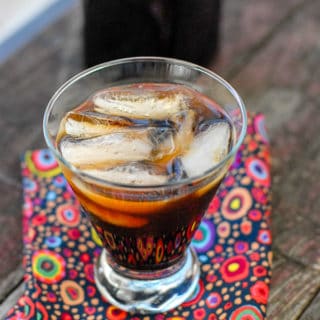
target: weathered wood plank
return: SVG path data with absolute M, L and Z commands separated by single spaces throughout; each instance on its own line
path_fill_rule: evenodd
M 246 58 L 245 65 L 230 61 L 231 68 L 226 73 L 232 74 L 231 81 L 242 95 L 250 110 L 261 111 L 266 114 L 272 149 L 273 203 L 273 225 L 274 247 L 287 257 L 279 265 L 274 265 L 269 308 L 269 319 L 298 319 L 319 288 L 319 225 L 320 185 L 319 181 L 320 171 L 320 144 L 317 131 L 320 125 L 319 101 L 320 85 L 320 71 L 319 67 L 320 40 L 318 36 L 320 25 L 320 2 L 307 1 L 287 17 L 287 21 L 263 43 L 259 44 L 257 39 L 251 47 L 255 52 L 244 53 L 240 59 Z
M 250 59 L 256 55 L 257 51 L 262 49 L 266 43 L 270 42 L 273 35 L 298 11 L 304 6 L 305 0 L 280 1 L 275 0 L 265 1 L 258 1 L 250 0 L 234 1 L 230 0 L 228 1 L 223 1 L 224 6 L 222 12 L 221 37 L 221 50 L 218 58 L 213 65 L 213 69 L 224 77 L 230 77 L 236 73 L 247 64 Z
M 319 320 L 320 316 L 320 290 L 313 300 L 310 306 L 308 306 L 307 310 L 301 315 L 299 319 L 302 320 Z
M 239 72 L 232 77 L 232 82 L 241 92 L 247 99 L 255 97 L 257 98 L 251 102 L 258 102 L 267 88 L 290 88 L 304 91 L 307 84 L 315 81 L 319 84 L 319 79 L 313 75 L 315 72 L 319 76 L 318 60 L 315 56 L 319 50 L 320 40 L 318 35 L 320 15 L 319 10 L 320 5 L 318 1 L 304 1 L 302 8 L 293 14 L 285 25 L 279 30 L 273 36 L 251 59 L 248 64 L 243 65 Z M 290 1 L 286 1 L 287 6 Z M 278 103 L 274 100 L 273 103 Z
M 269 299 L 267 313 L 268 319 L 277 320 L 295 320 L 299 319 L 301 314 L 309 304 L 312 299 L 320 287 L 320 274 L 313 270 L 292 262 L 283 257 L 278 257 L 276 253 L 273 268 L 273 273 L 271 285 L 271 291 Z
M 0 319 L 3 320 L 5 319 L 6 315 L 11 308 L 18 300 L 24 292 L 25 288 L 25 287 L 24 283 L 21 283 L 14 291 L 10 293 L 10 294 L 0 305 Z
M 319 177 L 320 173 L 319 161 L 320 157 L 320 144 L 317 133 L 320 123 L 319 104 L 315 97 L 320 83 L 318 63 L 319 56 L 315 57 L 315 52 L 319 53 L 320 41 L 317 32 L 320 26 L 320 2 L 306 1 L 303 10 L 295 12 L 288 23 L 283 26 L 265 46 L 263 50 L 259 51 L 249 64 L 245 66 L 233 80 L 236 85 L 248 103 L 250 109 L 264 112 L 267 117 L 272 146 L 273 166 L 273 217 L 274 245 L 288 255 L 304 264 L 319 268 L 319 251 L 317 243 L 319 221 L 318 210 L 320 202 L 318 195 L 320 191 Z M 293 251 L 288 248 L 296 242 Z M 309 221 L 303 225 L 302 221 Z
M 16 285 L 16 281 L 7 281 L 7 276 L 21 264 L 22 254 L 22 228 L 21 224 L 22 192 L 20 170 L 20 157 L 26 150 L 45 147 L 42 131 L 42 120 L 44 109 L 49 99 L 60 84 L 81 68 L 81 42 L 80 31 L 81 24 L 80 5 L 72 13 L 62 18 L 36 38 L 24 48 L 13 56 L 4 64 L 0 66 L 0 106 L 1 110 L 0 125 L 1 130 L 0 143 L 0 233 L 0 301 Z
M 280 233 L 276 238 L 275 246 L 278 248 L 293 260 L 297 261 L 307 266 L 316 270 L 320 271 L 320 227 L 315 225 L 309 221 L 303 220 L 296 226 Z
M 274 144 L 274 158 L 276 159 L 274 169 L 274 197 L 273 204 L 275 209 L 275 213 L 273 217 L 274 241 L 274 245 L 293 259 L 319 270 L 320 270 L 320 247 L 319 249 L 320 231 L 319 210 L 320 200 L 318 196 L 320 191 L 320 184 L 318 178 L 320 174 L 319 162 L 320 156 L 320 141 L 315 138 L 317 135 L 316 128 L 320 126 L 320 116 L 317 105 L 313 103 L 305 104 L 306 112 L 299 111 L 293 124 L 288 124 L 284 126 L 287 137 L 280 133 Z
M 1 303 L 5 300 L 7 296 L 12 290 L 12 288 L 18 287 L 21 282 L 23 281 L 24 271 L 23 267 L 20 264 L 19 266 L 5 277 L 0 283 L 0 303 Z
M 44 146 L 42 130 L 42 120 L 45 107 L 56 89 L 72 74 L 79 70 L 82 55 L 79 49 L 81 42 L 78 10 L 75 14 L 69 15 L 61 19 L 15 55 L 4 64 L 0 66 L 0 90 L 1 122 L 2 134 L 0 138 L 0 145 L 6 152 L 0 152 L 0 174 L 14 178 L 18 183 L 20 181 L 19 162 L 19 155 L 29 148 Z
M 21 193 L 17 188 L 9 186 L 3 183 L 0 183 L 0 195 L 1 193 L 0 202 L 0 284 L 4 280 L 11 271 L 15 269 L 21 263 L 22 255 L 22 238 L 21 215 Z M 0 297 L 2 293 L 2 289 L 0 286 Z

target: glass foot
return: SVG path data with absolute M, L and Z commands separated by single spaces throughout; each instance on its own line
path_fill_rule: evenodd
M 95 266 L 95 279 L 97 287 L 103 296 L 112 304 L 125 311 L 143 314 L 159 313 L 167 311 L 180 305 L 190 297 L 194 291 L 198 282 L 200 273 L 200 269 L 197 256 L 193 249 L 188 248 L 184 258 L 175 265 L 165 270 L 150 272 L 143 271 L 139 272 L 133 272 L 128 269 L 122 267 L 118 267 L 107 254 L 105 250 L 103 250 Z

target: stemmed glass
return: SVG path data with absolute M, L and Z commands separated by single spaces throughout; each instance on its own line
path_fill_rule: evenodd
M 47 144 L 56 157 L 67 180 L 73 189 L 90 221 L 102 240 L 104 248 L 95 266 L 95 282 L 101 293 L 111 303 L 125 310 L 148 314 L 167 311 L 183 303 L 194 291 L 199 278 L 200 270 L 197 256 L 189 244 L 209 204 L 234 158 L 236 152 L 242 142 L 245 135 L 247 121 L 245 107 L 237 92 L 223 79 L 211 71 L 196 65 L 179 60 L 156 57 L 136 57 L 107 62 L 83 71 L 65 83 L 54 95 L 46 108 L 43 125 L 45 138 Z M 66 113 L 79 105 L 96 91 L 123 84 L 150 83 L 162 83 L 181 84 L 202 93 L 215 102 L 228 118 L 234 130 L 234 143 L 230 151 L 223 160 L 202 174 L 192 178 L 186 178 L 179 181 L 173 181 L 157 186 L 141 186 L 112 182 L 88 175 L 75 167 L 64 158 L 58 148 L 56 142 L 60 123 Z

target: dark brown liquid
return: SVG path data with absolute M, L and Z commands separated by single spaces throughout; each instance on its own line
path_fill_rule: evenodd
M 166 172 L 168 179 L 162 186 L 149 186 L 121 187 L 116 185 L 112 186 L 74 175 L 69 169 L 62 165 L 63 171 L 66 177 L 79 199 L 81 204 L 101 238 L 105 247 L 117 263 L 132 269 L 156 270 L 168 267 L 181 258 L 197 228 L 203 215 L 216 191 L 226 171 L 227 164 L 209 179 L 183 180 L 187 178 L 185 173 L 180 172 L 181 168 L 176 169 L 175 161 L 185 153 L 187 148 L 197 131 L 205 130 L 212 121 L 228 121 L 217 105 L 206 97 L 186 87 L 167 84 L 141 84 L 124 87 L 112 88 L 107 91 L 126 92 L 137 88 L 141 91 L 155 91 L 162 97 L 176 92 L 185 96 L 188 103 L 188 107 L 194 114 L 194 123 L 189 128 L 191 132 L 184 132 L 178 146 L 171 148 L 169 153 L 164 153 L 159 156 L 153 149 L 150 153 L 152 159 L 142 159 L 143 163 L 151 163 L 158 168 L 161 173 Z M 145 125 L 158 126 L 166 124 L 175 128 L 182 125 L 173 122 L 176 116 L 171 114 L 167 119 L 151 119 L 139 116 L 129 118 L 123 114 L 111 117 L 111 132 L 121 131 L 124 126 L 132 126 L 140 128 Z M 66 122 L 69 116 L 76 120 L 83 119 L 93 125 L 98 124 L 87 118 L 84 112 L 94 112 L 94 101 L 90 99 L 78 107 L 62 121 L 57 140 L 58 147 L 67 139 L 78 140 L 82 142 L 89 137 L 82 133 L 79 137 L 71 137 L 66 131 Z M 123 166 L 123 161 L 118 160 L 111 164 L 103 158 L 96 166 L 98 169 Z M 85 155 L 75 164 L 81 170 L 95 168 L 91 161 L 87 163 Z M 94 135 L 99 134 L 100 130 L 104 134 L 108 134 L 103 127 L 105 118 L 98 125 L 98 131 L 92 130 Z M 230 138 L 227 148 L 231 148 L 232 142 Z M 178 141 L 176 132 L 174 138 Z M 110 117 L 107 124 L 110 125 Z

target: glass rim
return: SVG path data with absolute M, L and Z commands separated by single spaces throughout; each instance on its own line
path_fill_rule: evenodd
M 221 167 L 231 158 L 234 156 L 242 143 L 246 134 L 247 128 L 247 114 L 244 102 L 233 86 L 216 73 L 206 68 L 190 62 L 173 58 L 150 56 L 139 56 L 119 59 L 106 62 L 93 66 L 78 73 L 62 84 L 55 92 L 49 101 L 45 109 L 43 120 L 43 130 L 45 141 L 50 150 L 54 153 L 54 155 L 61 163 L 78 176 L 82 177 L 86 179 L 107 187 L 114 187 L 123 189 L 138 190 L 152 190 L 161 188 L 176 187 L 194 182 L 200 180 L 204 180 Z M 61 156 L 61 153 L 57 150 L 56 146 L 52 143 L 48 128 L 49 116 L 57 100 L 63 93 L 67 89 L 79 80 L 98 71 L 109 67 L 133 62 L 156 62 L 169 63 L 173 65 L 178 65 L 191 68 L 216 81 L 221 85 L 228 90 L 236 101 L 241 112 L 242 122 L 242 126 L 239 137 L 229 152 L 220 162 L 201 174 L 176 181 L 169 181 L 165 184 L 153 185 L 136 185 L 113 182 L 90 175 L 77 168 Z

